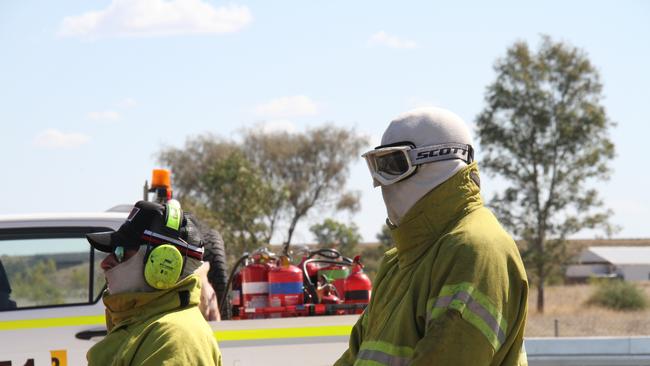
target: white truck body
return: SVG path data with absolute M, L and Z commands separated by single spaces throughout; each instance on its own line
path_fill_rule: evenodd
M 127 216 L 123 211 L 87 214 L 64 214 L 0 216 L 0 263 L 4 262 L 4 269 L 12 290 L 9 297 L 17 306 L 0 308 L 0 365 L 58 365 L 86 365 L 85 355 L 88 349 L 100 339 L 105 331 L 104 306 L 100 298 L 103 286 L 101 270 L 98 264 L 104 254 L 92 250 L 83 237 L 87 232 L 117 229 Z M 342 315 L 210 322 L 223 354 L 224 365 L 233 366 L 264 365 L 331 365 L 346 348 L 350 331 L 359 315 Z M 49 273 L 54 267 L 57 273 Z

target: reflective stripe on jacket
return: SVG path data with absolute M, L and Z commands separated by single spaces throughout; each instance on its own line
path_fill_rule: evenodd
M 528 284 L 519 252 L 513 240 L 502 228 L 491 212 L 483 206 L 480 194 L 477 164 L 473 163 L 430 192 L 411 208 L 398 227 L 391 231 L 397 247 L 386 252 L 375 279 L 371 302 L 352 330 L 348 349 L 337 362 L 337 366 L 389 365 L 393 366 L 446 365 L 493 365 L 516 366 L 527 365 L 523 344 L 523 338 L 527 309 Z
M 106 312 L 108 335 L 91 348 L 87 354 L 89 365 L 133 366 L 140 365 L 221 365 L 221 355 L 212 330 L 198 309 L 200 295 L 199 278 L 192 274 L 170 289 L 162 291 L 105 295 L 103 299 L 106 306 Z

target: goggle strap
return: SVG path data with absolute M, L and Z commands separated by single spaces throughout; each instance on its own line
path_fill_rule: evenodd
M 422 147 L 413 149 L 408 151 L 411 164 L 415 165 L 419 165 L 433 162 L 458 159 L 464 161 L 469 165 L 473 160 L 473 149 L 471 145 L 454 143 L 442 144 Z

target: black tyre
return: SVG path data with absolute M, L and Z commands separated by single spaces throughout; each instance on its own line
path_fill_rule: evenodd
M 226 261 L 225 245 L 222 237 L 218 231 L 213 229 L 208 229 L 203 232 L 202 235 L 204 246 L 204 255 L 203 260 L 210 263 L 210 269 L 208 273 L 208 279 L 217 295 L 217 299 L 222 299 L 225 292 L 227 291 L 228 273 Z M 221 314 L 222 319 L 229 319 L 231 314 L 225 314 Z M 228 309 L 231 307 L 225 307 Z

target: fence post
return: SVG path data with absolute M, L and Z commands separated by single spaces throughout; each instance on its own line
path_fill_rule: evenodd
M 555 337 L 559 337 L 559 323 L 558 319 L 554 319 L 554 333 Z

